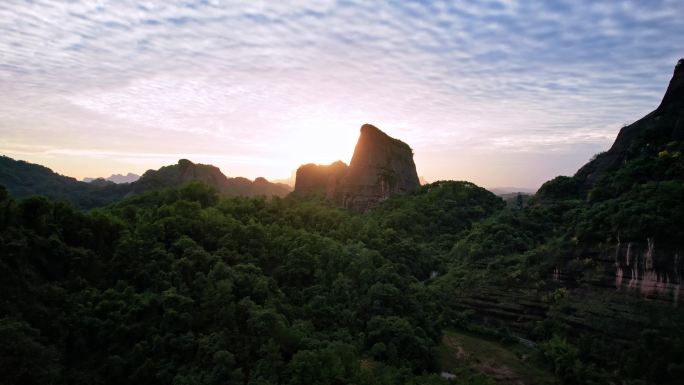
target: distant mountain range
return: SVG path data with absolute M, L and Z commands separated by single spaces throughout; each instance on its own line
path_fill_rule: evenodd
M 176 187 L 192 181 L 201 181 L 213 187 L 225 196 L 285 196 L 291 191 L 291 187 L 285 184 L 270 182 L 263 178 L 258 178 L 253 181 L 240 177 L 228 178 L 215 166 L 194 163 L 186 159 L 182 159 L 176 164 L 163 167 L 157 170 L 149 170 L 136 180 L 129 183 L 118 183 L 112 180 L 100 178 L 93 180 L 89 183 L 56 173 L 44 166 L 0 156 L 0 185 L 4 186 L 13 197 L 20 198 L 35 195 L 41 195 L 57 199 L 64 199 L 81 208 L 92 208 L 106 205 L 136 193 Z M 122 180 L 115 175 L 115 180 Z M 129 174 L 123 178 L 131 178 Z
M 524 194 L 531 195 L 535 193 L 537 189 L 522 187 L 495 187 L 486 189 L 490 191 L 496 195 L 502 196 L 504 195 L 521 193 Z
M 109 181 L 118 184 L 127 183 L 131 183 L 137 181 L 140 177 L 140 175 L 130 172 L 125 175 L 119 174 L 113 174 L 106 178 L 99 177 L 97 178 L 91 178 L 87 177 L 82 180 L 87 183 L 91 183 L 97 180 Z

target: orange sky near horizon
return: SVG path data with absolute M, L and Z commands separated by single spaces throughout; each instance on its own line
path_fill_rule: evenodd
M 646 115 L 657 106 L 684 47 L 684 3 L 662 1 L 574 2 L 530 2 L 499 0 L 477 3 L 456 1 L 374 2 L 321 0 L 284 2 L 204 0 L 134 1 L 69 1 L 47 0 L 39 2 L 0 2 L 0 154 L 46 166 L 59 173 L 81 179 L 157 169 L 183 158 L 219 167 L 226 175 L 286 180 L 301 163 L 349 162 L 362 124 L 370 123 L 413 147 L 418 174 L 428 180 L 467 180 L 486 187 L 536 188 L 556 175 L 571 175 L 595 154 L 608 149 L 621 127 Z

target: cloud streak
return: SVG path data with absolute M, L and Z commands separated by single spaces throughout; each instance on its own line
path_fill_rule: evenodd
M 215 163 L 248 175 L 284 176 L 301 162 L 349 157 L 359 125 L 369 121 L 410 143 L 415 148 L 420 173 L 433 180 L 444 178 L 468 179 L 486 185 L 537 185 L 555 174 L 572 172 L 594 153 L 606 148 L 622 124 L 635 120 L 657 105 L 677 58 L 684 54 L 683 4 L 679 1 L 587 2 L 582 1 L 536 2 L 500 1 L 368 2 L 344 1 L 284 2 L 171 1 L 159 2 L 118 1 L 78 2 L 10 0 L 0 3 L 0 79 L 5 99 L 0 105 L 0 134 L 12 141 L 74 149 L 88 157 L 88 150 L 109 145 L 112 153 L 129 152 L 176 154 L 223 154 Z M 539 161 L 558 165 L 531 177 L 505 169 L 524 152 L 523 168 Z M 158 167 L 153 159 L 136 159 L 119 166 Z M 470 170 L 461 166 L 475 157 L 482 161 Z M 62 171 L 80 176 L 83 172 L 67 169 Z M 129 169 L 103 170 L 103 175 Z M 524 180 L 506 180 L 508 174 Z M 236 161 L 250 158 L 252 165 Z M 11 155 L 10 147 L 0 149 Z

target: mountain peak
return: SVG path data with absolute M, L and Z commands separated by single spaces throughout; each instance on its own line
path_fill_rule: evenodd
M 630 160 L 647 157 L 656 157 L 674 143 L 684 141 L 684 59 L 680 59 L 674 68 L 674 72 L 661 103 L 657 109 L 635 122 L 622 128 L 610 149 L 603 153 L 599 154 L 577 172 L 574 178 L 579 181 L 583 191 L 593 187 L 600 178 L 621 168 Z
M 361 130 L 362 134 L 365 131 L 380 131 L 378 128 L 371 124 L 367 123 L 366 123 L 362 125 L 360 130 Z
M 296 193 L 302 195 L 325 192 L 325 197 L 338 205 L 358 211 L 367 211 L 392 195 L 409 193 L 420 186 L 413 158 L 413 153 L 410 147 L 400 140 L 391 137 L 376 127 L 370 124 L 363 124 L 360 130 L 360 135 L 349 166 L 339 161 L 327 166 L 308 164 L 302 166 L 297 170 L 295 188 Z
M 379 142 L 377 141 L 391 143 L 406 150 L 412 151 L 410 147 L 404 142 L 398 139 L 391 137 L 381 130 L 372 124 L 367 123 L 363 124 L 360 130 L 360 135 L 359 139 L 357 143 L 357 148 L 360 144 L 368 142 L 366 141 Z
M 680 108 L 684 108 L 684 57 L 678 61 L 674 69 L 674 72 L 662 101 L 657 110 L 657 112 L 669 107 Z

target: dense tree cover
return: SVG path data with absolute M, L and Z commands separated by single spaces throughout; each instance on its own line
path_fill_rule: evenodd
M 460 234 L 475 222 L 500 209 L 503 203 L 490 193 L 466 182 L 442 182 L 417 193 L 411 201 L 390 202 L 380 212 L 395 212 L 396 216 L 363 216 L 300 199 L 221 198 L 212 187 L 194 182 L 180 189 L 143 193 L 104 209 L 83 213 L 67 204 L 37 197 L 16 201 L 0 190 L 0 267 L 2 298 L 0 305 L 0 361 L 1 383 L 174 384 L 247 383 L 254 384 L 439 383 L 436 347 L 440 341 L 439 306 L 426 290 L 425 271 L 436 270 L 438 266 L 423 266 L 412 253 L 439 238 L 437 232 Z M 405 219 L 430 208 L 434 201 L 434 213 L 450 209 L 433 225 L 427 217 L 419 221 L 426 230 L 412 235 Z M 401 242 L 407 236 L 419 246 Z
M 684 191 L 684 141 L 663 141 L 660 131 L 667 126 L 657 125 L 648 125 L 633 141 L 629 147 L 627 158 L 617 169 L 600 175 L 594 184 L 588 186 L 583 185 L 581 172 L 573 177 L 558 177 L 544 184 L 538 193 L 536 198 L 540 203 L 555 204 L 559 201 L 575 202 L 577 208 L 574 213 L 575 217 L 569 218 L 564 222 L 576 226 L 572 231 L 583 242 L 592 244 L 604 240 L 615 241 L 619 238 L 623 241 L 644 241 L 645 237 L 653 237 L 657 243 L 679 244 L 684 237 L 684 204 L 681 198 Z
M 212 187 L 198 183 L 135 195 L 105 208 L 82 213 L 66 203 L 39 197 L 15 200 L 3 189 L 0 195 L 0 289 L 4 294 L 0 303 L 0 370 L 4 383 L 248 383 L 252 384 L 357 383 L 441 383 L 437 350 L 443 328 L 450 326 L 513 344 L 521 337 L 537 342 L 529 361 L 545 367 L 565 384 L 640 383 L 681 383 L 684 364 L 684 343 L 680 331 L 684 314 L 667 296 L 649 301 L 605 283 L 613 265 L 601 259 L 619 241 L 645 242 L 647 238 L 679 249 L 684 215 L 681 149 L 670 143 L 667 152 L 643 152 L 587 189 L 577 177 L 561 177 L 549 182 L 522 207 L 506 208 L 503 200 L 469 182 L 435 182 L 409 195 L 391 198 L 371 212 L 363 215 L 337 209 L 311 198 L 225 198 Z M 482 377 L 462 377 L 461 383 L 490 382 Z
M 615 169 L 599 175 L 593 184 L 587 184 L 582 173 L 572 177 L 558 177 L 546 183 L 523 210 L 501 210 L 476 225 L 456 241 L 450 255 L 448 272 L 430 287 L 446 306 L 442 315 L 444 323 L 505 339 L 520 336 L 540 342 L 537 359 L 555 372 L 561 382 L 570 384 L 605 383 L 629 380 L 633 383 L 681 383 L 684 379 L 684 341 L 681 337 L 684 312 L 678 304 L 678 288 L 664 289 L 670 283 L 679 284 L 683 272 L 680 258 L 684 236 L 684 163 L 682 142 L 662 142 L 655 126 L 638 133 L 629 149 L 627 159 Z M 615 276 L 620 244 L 627 246 L 631 243 L 645 249 L 653 246 L 662 261 L 655 261 L 654 254 L 646 254 L 629 276 L 633 277 L 638 269 L 656 267 L 661 269 L 648 272 L 654 277 L 639 277 L 661 287 L 661 291 L 640 287 L 636 279 L 630 283 L 631 291 L 616 291 Z M 644 294 L 653 300 L 643 299 Z
M 35 195 L 44 195 L 56 199 L 69 201 L 83 208 L 89 208 L 107 205 L 123 198 L 126 193 L 121 187 L 113 184 L 103 185 L 99 183 L 92 184 L 79 181 L 73 178 L 57 174 L 49 168 L 27 162 L 14 160 L 8 157 L 0 155 L 0 185 L 4 186 L 15 197 L 29 197 Z
M 629 291 L 615 291 L 614 249 L 603 249 L 601 245 L 613 228 L 585 227 L 613 219 L 610 215 L 621 215 L 619 210 L 607 214 L 605 204 L 591 205 L 576 200 L 537 205 L 522 210 L 503 210 L 476 224 L 452 249 L 446 274 L 436 279 L 428 288 L 443 306 L 441 316 L 443 326 L 456 327 L 514 342 L 518 336 L 540 343 L 534 359 L 554 372 L 561 382 L 568 384 L 602 384 L 630 379 L 636 383 L 656 383 L 679 384 L 684 378 L 684 339 L 680 333 L 684 321 L 684 310 L 675 303 L 677 292 L 665 291 L 652 300 L 643 299 L 639 288 Z M 675 212 L 655 218 L 662 221 L 664 227 L 677 226 L 683 213 L 681 206 L 671 205 Z M 657 238 L 668 233 L 629 233 L 621 226 L 621 236 L 646 237 L 652 234 Z M 657 205 L 658 195 L 645 201 L 633 200 L 629 204 Z M 621 211 L 629 209 L 627 197 L 622 197 Z M 648 231 L 642 221 L 633 223 L 641 231 Z M 593 243 L 598 251 L 586 248 Z M 609 263 L 601 258 L 608 253 Z M 672 231 L 681 231 L 681 227 L 673 227 Z M 553 277 L 560 269 L 562 276 Z M 674 252 L 669 258 L 677 258 Z

